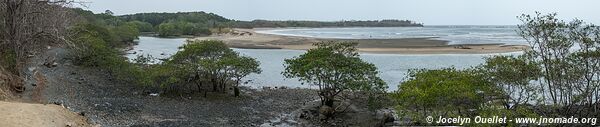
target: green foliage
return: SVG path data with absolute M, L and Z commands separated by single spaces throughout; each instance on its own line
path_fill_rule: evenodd
M 121 41 L 122 42 L 132 42 L 137 39 L 140 34 L 136 26 L 132 24 L 124 24 L 116 26 L 110 31 L 112 31 L 115 36 L 116 34 L 117 39 Z M 130 43 L 125 43 L 128 44 Z
M 125 57 L 121 56 L 115 48 L 124 44 L 119 42 L 121 42 L 119 36 L 115 36 L 115 33 L 101 25 L 95 24 L 86 24 L 82 23 L 75 26 L 70 29 L 72 36 L 69 41 L 73 42 L 71 55 L 75 64 L 83 66 L 99 68 L 110 72 L 114 77 L 120 81 L 137 84 L 146 84 L 151 82 L 148 77 L 141 67 L 133 64 L 129 63 Z M 129 37 L 134 35 L 121 35 L 120 37 Z M 131 30 L 132 28 L 128 26 L 126 28 L 122 28 Z
M 201 88 L 201 83 L 206 82 L 212 84 L 213 91 L 218 91 L 225 92 L 231 83 L 227 83 L 232 81 L 234 82 L 232 86 L 235 90 L 239 90 L 239 84 L 241 84 L 243 78 L 252 73 L 261 73 L 261 69 L 259 67 L 259 63 L 256 59 L 249 57 L 241 56 L 236 52 L 229 48 L 226 44 L 221 41 L 211 40 L 205 40 L 201 41 L 195 40 L 197 41 L 189 41 L 186 45 L 182 46 L 182 50 L 173 55 L 170 59 L 160 66 L 161 71 L 175 70 L 172 73 L 180 73 L 182 72 L 188 75 L 179 74 L 169 77 L 162 76 L 163 79 L 168 79 L 166 83 L 161 83 L 163 87 L 170 85 L 178 85 L 173 83 L 181 83 L 182 79 L 186 79 L 186 84 L 196 85 Z M 239 96 L 239 91 L 236 91 L 236 96 Z
M 211 31 L 206 27 L 202 24 L 198 24 L 186 22 L 167 22 L 169 23 L 164 23 L 160 24 L 158 28 L 159 30 L 159 36 L 164 37 L 174 36 L 187 35 L 210 35 Z
M 16 66 L 17 60 L 15 53 L 12 51 L 0 51 L 0 69 L 6 69 L 8 71 L 12 73 L 15 73 L 20 71 L 14 68 L 10 68 Z
M 128 23 L 124 21 L 119 18 L 106 13 L 99 14 L 95 14 L 90 11 L 84 10 L 78 8 L 70 9 L 84 19 L 79 23 L 80 27 L 84 27 L 86 28 L 78 28 L 79 30 L 96 32 L 96 36 L 100 38 L 110 47 L 121 47 L 131 45 L 134 41 L 140 35 L 140 31 L 136 23 Z M 84 24 L 83 26 L 80 24 Z
M 427 116 L 438 116 L 443 115 L 448 117 L 457 116 L 473 116 L 478 107 L 486 102 L 486 97 L 496 94 L 493 86 L 482 77 L 472 71 L 461 71 L 454 68 L 444 68 L 446 69 L 432 70 L 413 70 L 409 71 L 409 79 L 399 85 L 399 90 L 395 92 L 392 96 L 399 103 L 398 108 L 400 114 L 418 121 Z
M 542 95 L 542 104 L 548 104 L 548 102 L 558 107 L 566 107 L 564 108 L 557 108 L 554 112 L 563 116 L 590 114 L 586 111 L 595 111 L 591 114 L 599 114 L 600 109 L 597 105 L 600 100 L 600 85 L 598 85 L 600 77 L 600 49 L 600 26 L 586 23 L 580 20 L 574 20 L 570 22 L 566 22 L 557 18 L 555 14 L 542 15 L 540 12 L 535 15 L 523 15 L 518 18 L 524 23 L 519 26 L 519 33 L 532 47 L 524 53 L 528 58 L 527 60 L 537 63 L 540 70 L 540 84 L 538 93 Z M 581 106 L 581 108 L 572 108 Z
M 524 55 L 521 55 L 516 57 L 512 56 L 494 56 L 486 59 L 486 62 L 480 66 L 478 71 L 489 81 L 496 85 L 496 87 L 503 91 L 502 95 L 511 95 L 502 98 L 503 100 L 503 104 L 507 109 L 511 109 L 515 107 L 515 106 L 527 104 L 531 101 L 535 101 L 538 97 L 536 93 L 537 89 L 535 84 L 529 82 L 539 79 L 541 70 L 537 64 L 531 61 Z
M 98 33 L 106 29 L 103 29 L 97 31 L 94 30 L 100 27 L 90 24 L 80 24 L 71 29 L 72 33 L 76 33 L 70 41 L 75 42 L 75 47 L 71 48 L 75 49 L 73 54 L 75 59 L 75 64 L 92 67 L 101 67 L 99 66 L 108 67 L 114 62 L 119 60 L 113 58 L 118 55 L 115 49 L 111 49 L 105 41 Z
M 126 24 L 128 24 L 136 27 L 139 31 L 140 32 L 154 32 L 154 26 L 153 28 L 152 24 L 146 22 L 136 21 L 131 21 Z
M 176 25 L 175 24 L 167 23 L 162 23 L 164 24 L 160 24 L 158 27 L 159 36 L 164 37 L 173 36 L 177 36 L 181 35 L 181 31 L 177 29 Z
M 153 25 L 153 26 L 157 26 L 160 24 L 174 20 L 179 21 L 194 23 L 208 24 L 212 25 L 214 23 L 228 22 L 232 21 L 223 17 L 212 13 L 198 12 L 181 12 L 179 13 L 140 13 L 129 15 L 120 16 L 121 18 L 126 20 L 127 21 L 138 21 L 147 22 Z
M 323 42 L 314 44 L 318 47 L 316 48 L 308 50 L 306 53 L 291 59 L 286 59 L 284 64 L 285 68 L 283 73 L 286 78 L 297 78 L 301 81 L 313 85 L 319 86 L 319 93 L 323 105 L 333 107 L 333 103 L 338 94 L 344 91 L 368 91 L 379 92 L 384 91 L 386 87 L 385 82 L 378 77 L 377 76 L 378 72 L 376 67 L 372 64 L 361 60 L 358 56 L 356 48 L 357 43 L 341 42 Z

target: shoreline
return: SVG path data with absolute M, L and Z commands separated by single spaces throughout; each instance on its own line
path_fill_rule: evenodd
M 320 38 L 266 34 L 255 31 L 260 30 L 267 30 L 265 29 L 234 29 L 234 32 L 229 34 L 213 35 L 205 37 L 196 37 L 192 39 L 204 40 L 208 39 L 217 40 L 221 40 L 228 44 L 231 48 L 250 49 L 282 49 L 305 50 L 313 48 L 315 47 L 311 45 L 315 42 L 330 41 L 343 41 L 358 42 L 358 46 L 359 52 L 363 53 L 384 54 L 478 54 L 501 53 L 506 53 L 523 51 L 527 49 L 528 45 L 506 45 L 502 43 L 476 44 L 449 44 L 449 41 L 441 40 L 437 40 L 434 38 L 410 38 L 388 39 L 346 39 Z

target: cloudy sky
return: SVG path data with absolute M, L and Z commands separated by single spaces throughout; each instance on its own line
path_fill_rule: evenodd
M 167 0 L 85 0 L 87 9 L 97 12 L 112 11 L 118 15 L 145 12 L 175 12 L 202 11 L 215 13 L 230 19 L 243 20 L 265 19 L 270 20 L 315 20 L 324 21 L 357 20 L 400 19 L 409 19 L 429 25 L 513 25 L 520 22 L 515 17 L 523 13 L 532 14 L 536 11 L 546 13 L 557 12 L 560 18 L 567 19 L 579 18 L 600 25 L 600 6 L 600 0 Z

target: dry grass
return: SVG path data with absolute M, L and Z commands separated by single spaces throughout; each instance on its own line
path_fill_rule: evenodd
M 7 73 L 1 68 L 0 69 L 0 100 L 6 100 L 10 98 L 11 97 L 10 94 L 9 88 L 10 88 L 8 83 L 9 77 Z
M 13 92 L 23 92 L 21 91 L 24 90 L 23 82 L 24 84 L 24 79 L 7 71 L 1 67 L 0 68 L 0 100 L 7 100 L 13 98 Z

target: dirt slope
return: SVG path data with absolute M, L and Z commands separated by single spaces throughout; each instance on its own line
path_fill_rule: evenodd
M 0 126 L 5 127 L 70 127 L 87 127 L 92 126 L 87 123 L 87 119 L 62 107 L 62 106 L 51 104 L 44 105 L 42 104 L 33 104 L 14 102 L 8 102 L 0 101 L 0 114 L 2 114 L 0 117 Z

